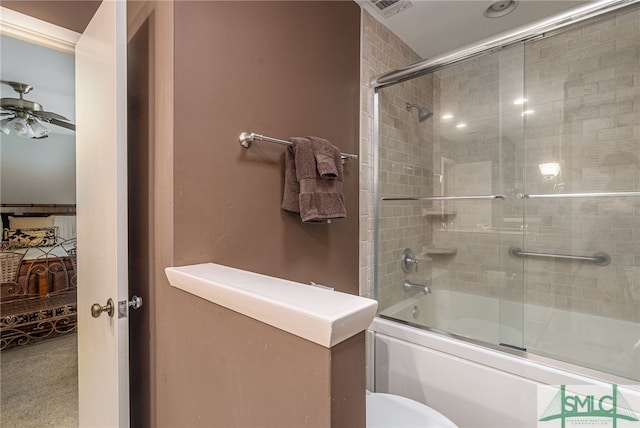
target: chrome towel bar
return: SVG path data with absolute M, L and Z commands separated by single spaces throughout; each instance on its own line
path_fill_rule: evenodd
M 598 252 L 591 256 L 580 256 L 548 253 L 532 252 L 523 251 L 517 247 L 509 247 L 508 253 L 513 257 L 530 257 L 549 258 L 567 260 L 584 261 L 603 266 L 610 264 L 612 258 L 606 253 L 602 252 Z
M 239 141 L 241 146 L 247 148 L 251 147 L 252 142 L 256 140 L 264 141 L 284 145 L 290 146 L 293 144 L 289 141 L 283 140 L 251 132 L 242 132 L 239 137 Z M 341 157 L 343 161 L 350 160 L 354 160 L 358 159 L 358 155 L 345 153 L 341 153 Z
M 383 197 L 382 200 L 385 201 L 403 201 L 434 200 L 436 201 L 441 200 L 490 200 L 505 199 L 505 196 L 501 195 L 476 195 L 472 196 L 417 196 L 413 197 L 409 196 L 393 197 Z

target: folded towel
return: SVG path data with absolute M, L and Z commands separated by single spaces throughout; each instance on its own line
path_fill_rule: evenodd
M 327 141 L 316 137 L 294 137 L 290 139 L 292 146 L 288 148 L 286 156 L 285 177 L 285 184 L 282 208 L 289 211 L 300 213 L 303 222 L 325 222 L 330 219 L 347 217 L 344 202 L 342 166 L 340 155 L 340 151 Z M 323 173 L 328 179 L 322 178 Z
M 308 137 L 311 142 L 315 159 L 318 172 L 321 178 L 326 179 L 334 179 L 338 178 L 338 169 L 337 165 L 342 165 L 341 154 L 339 150 L 328 141 L 317 137 Z M 342 178 L 340 172 L 340 180 Z

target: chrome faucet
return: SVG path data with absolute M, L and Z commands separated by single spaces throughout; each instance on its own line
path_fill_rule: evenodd
M 403 287 L 405 291 L 409 291 L 410 290 L 415 289 L 419 290 L 426 295 L 426 294 L 430 294 L 431 292 L 430 288 L 426 285 L 414 283 L 408 280 L 404 280 Z

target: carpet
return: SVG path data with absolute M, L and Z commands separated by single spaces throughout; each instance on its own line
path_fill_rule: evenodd
M 75 332 L 64 336 L 53 338 L 26 346 L 7 349 L 0 352 L 0 426 L 18 428 L 62 427 L 67 428 L 78 427 L 78 391 L 77 338 Z

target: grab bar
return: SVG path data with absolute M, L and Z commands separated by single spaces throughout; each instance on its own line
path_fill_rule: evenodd
M 490 200 L 505 199 L 505 195 L 473 195 L 471 196 L 419 196 L 413 197 L 409 196 L 393 197 L 383 197 L 382 200 L 385 201 L 407 201 L 430 200 L 436 201 L 441 200 Z
M 602 252 L 598 252 L 591 256 L 580 256 L 561 254 L 546 253 L 522 251 L 519 247 L 509 247 L 508 253 L 513 257 L 529 257 L 550 258 L 568 260 L 584 261 L 603 266 L 605 266 L 611 263 L 611 258 L 609 254 Z
M 283 140 L 258 134 L 251 132 L 242 132 L 239 137 L 239 141 L 241 145 L 246 148 L 250 147 L 252 142 L 256 140 L 265 141 L 278 144 L 290 146 L 293 144 L 289 141 Z M 341 153 L 341 157 L 343 162 L 346 160 L 354 160 L 358 159 L 358 155 L 345 153 Z
M 531 199 L 554 198 L 579 198 L 602 197 L 621 197 L 640 196 L 640 191 L 625 191 L 623 192 L 605 192 L 583 193 L 552 194 L 525 194 L 521 193 L 516 196 L 520 199 L 526 198 Z

